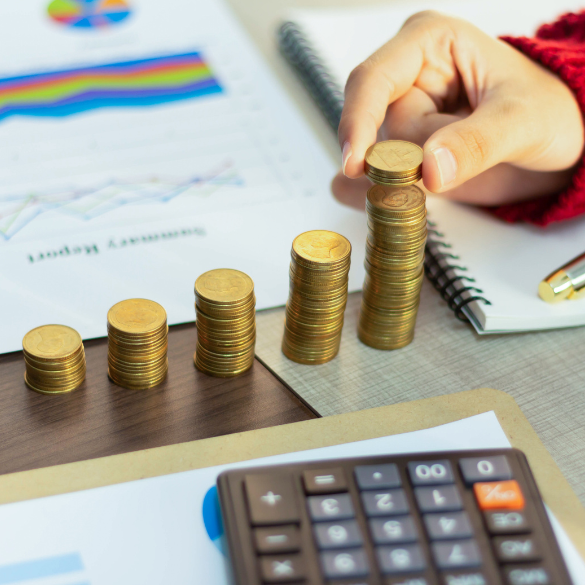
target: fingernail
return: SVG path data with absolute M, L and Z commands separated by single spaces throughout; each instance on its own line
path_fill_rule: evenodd
M 351 145 L 347 140 L 343 145 L 342 152 L 342 171 L 344 175 L 346 175 L 345 171 L 346 165 L 348 161 L 352 154 L 352 150 Z
M 451 151 L 443 146 L 430 151 L 435 159 L 439 172 L 441 187 L 445 187 L 446 186 L 455 180 L 457 171 L 457 162 Z

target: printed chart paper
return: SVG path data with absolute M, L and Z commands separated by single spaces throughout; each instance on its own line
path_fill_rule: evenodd
M 221 0 L 20 0 L 3 7 L 0 23 L 0 161 L 0 353 L 20 349 L 23 335 L 34 326 L 57 322 L 76 328 L 84 339 L 106 335 L 106 311 L 117 301 L 133 297 L 153 299 L 166 307 L 170 324 L 194 320 L 194 280 L 204 271 L 218 267 L 238 268 L 255 280 L 258 309 L 286 303 L 290 247 L 295 236 L 309 229 L 331 229 L 348 237 L 355 249 L 349 288 L 361 288 L 366 227 L 363 215 L 334 202 L 328 185 L 336 169 L 269 72 L 245 34 Z
M 205 585 L 227 585 L 231 583 L 215 486 L 217 475 L 229 467 L 242 467 L 331 458 L 458 449 L 464 444 L 466 449 L 507 448 L 510 444 L 494 413 L 489 412 L 434 428 L 414 432 L 259 459 L 233 465 L 224 465 L 79 492 L 0 506 L 0 582 L 32 585 L 111 585 L 175 583 Z M 585 573 L 585 567 L 558 522 L 555 527 L 566 559 L 575 576 Z M 583 581 L 575 577 L 575 585 L 583 585 Z

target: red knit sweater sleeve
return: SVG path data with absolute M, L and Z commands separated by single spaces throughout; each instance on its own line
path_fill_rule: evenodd
M 505 41 L 554 72 L 572 89 L 585 116 L 585 11 L 577 14 L 566 14 L 553 24 L 544 25 L 538 30 L 535 38 L 518 37 L 500 37 Z M 570 186 L 562 192 L 552 196 L 539 198 L 534 200 L 500 206 L 491 210 L 499 217 L 509 222 L 524 221 L 543 226 L 553 222 L 564 220 L 585 213 L 585 154 L 581 160 L 573 176 Z

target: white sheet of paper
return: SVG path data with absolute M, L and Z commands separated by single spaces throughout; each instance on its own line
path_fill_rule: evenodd
M 398 435 L 253 460 L 233 465 L 224 465 L 79 492 L 0 506 L 0 583 L 24 583 L 23 575 L 40 574 L 30 585 L 126 585 L 133 582 L 142 585 L 159 585 L 163 583 L 196 583 L 200 585 L 226 585 L 230 583 L 228 563 L 223 552 L 221 539 L 212 540 L 207 533 L 215 535 L 209 503 L 204 504 L 206 495 L 213 489 L 218 474 L 228 468 L 345 457 L 458 449 L 505 448 L 511 446 L 494 413 L 490 412 L 434 428 Z M 565 535 L 561 542 L 565 556 L 574 573 L 575 585 L 584 584 L 575 575 L 585 574 L 585 566 Z M 563 535 L 562 529 L 557 525 L 557 534 Z
M 340 85 L 344 86 L 351 70 L 396 34 L 411 15 L 424 10 L 434 10 L 468 20 L 492 36 L 509 35 L 522 36 L 532 36 L 540 24 L 552 21 L 564 12 L 583 10 L 583 3 L 579 0 L 559 0 L 555 2 L 548 0 L 492 0 L 488 2 L 479 0 L 417 0 L 403 2 L 399 0 L 375 5 L 346 8 L 294 9 L 287 12 L 287 18 L 299 24 Z
M 0 353 L 21 349 L 22 336 L 31 328 L 48 323 L 63 323 L 78 329 L 84 339 L 106 335 L 106 310 L 121 299 L 136 297 L 149 298 L 165 306 L 170 324 L 194 321 L 193 281 L 206 270 L 222 267 L 237 268 L 249 274 L 256 284 L 257 309 L 286 303 L 288 293 L 288 269 L 292 239 L 301 232 L 312 229 L 331 229 L 348 237 L 355 248 L 350 290 L 361 288 L 366 227 L 363 215 L 335 203 L 328 186 L 336 169 L 263 62 L 243 30 L 221 0 L 128 0 L 133 13 L 121 23 L 103 29 L 66 27 L 51 20 L 46 10 L 51 0 L 21 0 L 0 11 L 0 110 Z M 188 52 L 199 51 L 222 89 L 218 93 L 150 106 L 101 107 L 62 117 L 12 115 L 16 105 L 1 93 L 7 78 Z

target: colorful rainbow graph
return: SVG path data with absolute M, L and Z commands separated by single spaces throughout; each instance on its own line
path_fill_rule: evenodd
M 52 20 L 69 27 L 82 28 L 104 28 L 120 22 L 128 17 L 131 13 L 129 6 L 125 0 L 53 0 L 48 7 L 48 13 Z
M 65 70 L 55 71 L 0 79 L 0 121 L 11 116 L 44 116 L 57 117 L 66 116 L 93 109 L 108 107 L 131 107 L 148 106 L 220 93 L 224 91 L 199 52 L 171 55 Z

